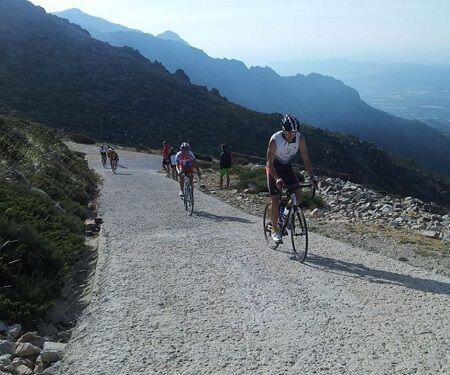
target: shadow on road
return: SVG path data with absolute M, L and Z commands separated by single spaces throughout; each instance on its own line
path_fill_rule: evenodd
M 377 284 L 388 284 L 402 286 L 424 292 L 429 292 L 439 294 L 450 295 L 450 283 L 443 282 L 415 277 L 399 273 L 381 270 L 372 269 L 360 263 L 353 263 L 321 256 L 314 254 L 310 254 L 306 260 L 305 265 L 328 272 L 348 277 L 359 278 Z
M 212 220 L 219 222 L 233 222 L 248 223 L 252 223 L 252 221 L 245 219 L 236 217 L 228 216 L 222 216 L 202 211 L 194 211 L 194 216 L 200 217 Z

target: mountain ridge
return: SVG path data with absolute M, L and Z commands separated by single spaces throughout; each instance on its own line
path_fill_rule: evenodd
M 183 69 L 194 83 L 218 89 L 222 95 L 234 102 L 257 111 L 269 113 L 276 112 L 284 113 L 289 112 L 294 113 L 304 121 L 329 130 L 357 136 L 375 144 L 387 151 L 401 157 L 414 159 L 424 167 L 450 176 L 450 140 L 439 131 L 419 121 L 406 120 L 376 109 L 362 101 L 358 92 L 341 81 L 331 77 L 315 74 L 282 77 L 269 67 L 247 67 L 243 62 L 232 59 L 222 59 L 209 57 L 203 50 L 178 43 L 171 43 L 157 38 L 151 34 L 126 32 L 103 33 L 88 29 L 94 37 L 116 46 L 130 46 L 139 50 L 143 55 L 151 60 L 160 61 L 169 71 L 174 72 L 178 69 Z
M 159 63 L 151 62 L 131 47 L 115 47 L 95 39 L 84 29 L 61 18 L 47 14 L 41 9 L 24 0 L 3 0 L 0 4 L 0 49 L 4 57 L 0 62 L 0 108 L 6 108 L 52 127 L 85 134 L 102 140 L 134 146 L 158 147 L 164 138 L 175 145 L 188 140 L 197 152 L 215 154 L 220 143 L 228 143 L 235 151 L 258 156 L 264 156 L 269 138 L 279 127 L 280 114 L 265 114 L 252 111 L 230 102 L 215 91 L 190 83 L 188 77 L 181 71 L 173 75 Z M 373 145 L 353 137 L 349 137 L 302 125 L 314 166 L 347 175 L 351 180 L 396 193 L 416 196 L 420 198 L 450 204 L 449 183 L 445 179 L 430 175 L 394 159 Z

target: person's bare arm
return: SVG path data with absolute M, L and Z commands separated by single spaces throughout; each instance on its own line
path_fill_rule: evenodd
M 310 178 L 314 177 L 312 164 L 309 155 L 305 139 L 302 137 L 300 140 L 299 150 L 301 154 L 304 163 L 305 169 L 307 172 Z

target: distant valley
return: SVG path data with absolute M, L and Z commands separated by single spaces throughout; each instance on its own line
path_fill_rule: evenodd
M 323 61 L 283 62 L 267 64 L 284 76 L 291 76 L 300 71 L 306 74 L 315 73 L 329 75 L 341 80 L 358 90 L 363 100 L 375 107 L 398 116 L 410 119 L 418 119 L 439 130 L 450 135 L 450 66 L 424 66 L 412 64 L 401 64 L 338 60 L 325 60 Z

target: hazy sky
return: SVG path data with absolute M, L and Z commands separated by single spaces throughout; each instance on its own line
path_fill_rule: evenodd
M 274 61 L 311 60 L 337 58 L 397 62 L 436 63 L 450 64 L 450 0 L 237 0 L 31 0 L 35 4 L 43 6 L 47 11 L 57 11 L 75 7 L 95 16 L 99 16 L 113 22 L 154 34 L 170 29 L 178 33 L 192 45 L 201 48 L 213 57 L 226 57 L 240 59 L 251 65 L 262 64 Z

